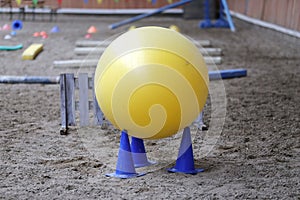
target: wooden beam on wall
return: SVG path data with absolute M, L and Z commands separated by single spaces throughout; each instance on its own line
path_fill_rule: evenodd
M 263 15 L 264 9 L 264 7 L 265 1 L 257 0 L 248 0 L 247 11 L 246 15 L 248 15 L 248 16 L 256 18 L 261 20 Z
M 231 10 L 237 13 L 243 14 L 253 18 L 267 22 L 283 27 L 300 32 L 300 5 L 299 0 L 228 0 L 228 3 Z

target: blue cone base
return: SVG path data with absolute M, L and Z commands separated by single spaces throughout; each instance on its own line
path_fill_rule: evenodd
M 201 22 L 200 21 L 199 26 L 201 28 L 209 28 L 213 27 L 213 25 L 210 20 L 205 20 Z
M 143 176 L 147 173 L 142 172 L 140 173 L 133 173 L 121 174 L 114 172 L 115 173 L 106 174 L 107 177 L 112 177 L 124 179 L 132 178 L 137 177 Z
M 174 168 L 170 168 L 169 167 L 168 172 L 175 173 L 179 173 L 190 174 L 194 175 L 196 174 L 204 171 L 204 169 L 198 168 L 200 169 L 186 170 L 182 171 L 182 170 Z
M 177 173 L 193 174 L 197 174 L 198 172 L 202 172 L 205 170 L 201 169 L 195 169 L 194 161 L 192 144 L 191 139 L 190 129 L 189 127 L 185 127 L 183 133 L 182 138 L 179 150 L 178 155 L 175 166 L 172 168 L 168 169 L 169 172 L 173 172 L 174 173 L 179 172 Z
M 148 160 L 149 161 L 147 161 L 143 163 L 134 164 L 135 169 L 136 168 L 139 168 L 153 165 L 157 164 L 157 162 Z
M 229 28 L 230 27 L 228 22 L 227 21 L 227 20 L 221 18 L 219 19 L 215 22 L 214 27 L 221 28 Z

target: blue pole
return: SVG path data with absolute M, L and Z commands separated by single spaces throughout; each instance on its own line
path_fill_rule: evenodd
M 222 6 L 223 4 L 225 14 L 226 14 L 229 25 L 232 32 L 235 32 L 235 28 L 230 14 L 229 12 L 229 8 L 228 7 L 227 2 L 226 0 L 222 0 Z
M 210 5 L 209 0 L 205 0 L 204 5 L 204 19 L 206 20 L 210 20 Z
M 203 21 L 199 23 L 199 27 L 202 28 L 208 28 L 213 27 L 213 26 L 210 19 L 210 4 L 209 0 L 205 0 L 204 3 L 204 19 Z
M 209 79 L 212 80 L 216 80 L 225 79 L 234 78 L 243 77 L 247 76 L 247 70 L 245 69 L 231 69 L 227 70 L 213 71 L 209 71 Z
M 220 15 L 218 20 L 215 22 L 214 26 L 218 28 L 230 28 L 227 17 L 225 15 L 224 11 L 224 7 L 222 2 L 221 0 L 219 1 L 220 3 L 219 15 Z
M 167 5 L 163 7 L 157 9 L 153 11 L 139 15 L 136 16 L 119 22 L 109 25 L 110 30 L 111 29 L 114 29 L 119 27 L 139 20 L 153 15 L 156 14 L 160 13 L 168 9 L 180 6 L 191 2 L 193 0 L 182 0 L 182 1 Z

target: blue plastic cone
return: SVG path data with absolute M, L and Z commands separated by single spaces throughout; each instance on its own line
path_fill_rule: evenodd
M 121 178 L 125 179 L 145 175 L 145 173 L 137 173 L 135 170 L 135 169 L 131 152 L 131 150 L 129 142 L 128 135 L 126 131 L 122 131 L 120 142 L 120 146 L 119 151 L 117 164 L 115 172 L 110 174 L 106 174 L 106 176 L 113 177 Z
M 168 169 L 169 172 L 176 172 L 188 174 L 196 174 L 199 172 L 201 172 L 205 170 L 203 169 L 195 169 L 194 165 L 194 161 L 192 144 L 191 139 L 190 128 L 188 127 L 186 127 L 183 132 L 182 138 L 178 155 L 178 158 L 177 158 L 175 167 Z
M 143 140 L 135 137 L 132 137 L 131 146 L 133 160 L 134 162 L 134 166 L 137 168 L 151 165 L 156 164 L 156 162 L 147 160 L 147 157 L 145 149 Z
M 58 26 L 54 26 L 51 30 L 51 33 L 56 33 L 60 32 L 60 30 Z
M 14 20 L 12 23 L 11 27 L 13 31 L 14 29 L 14 31 L 21 30 L 23 28 L 23 24 L 21 20 Z

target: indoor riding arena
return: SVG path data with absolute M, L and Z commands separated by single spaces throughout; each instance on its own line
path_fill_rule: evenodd
M 0 199 L 300 199 L 300 11 L 300 1 L 296 0 L 87 0 L 0 0 L 0 162 Z

